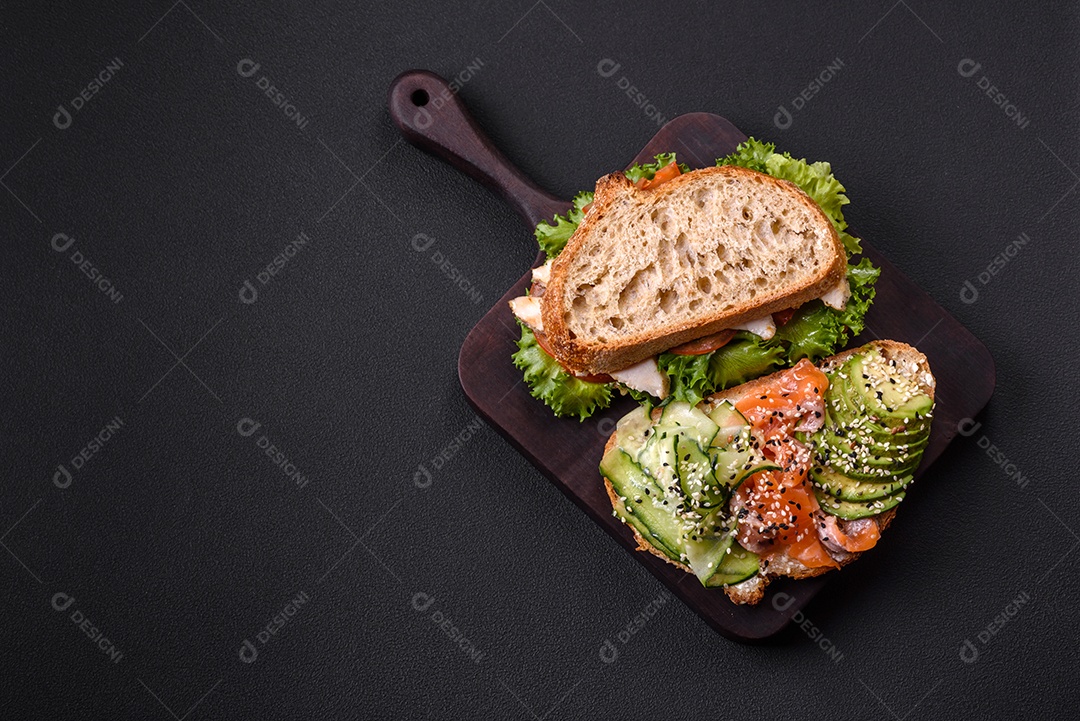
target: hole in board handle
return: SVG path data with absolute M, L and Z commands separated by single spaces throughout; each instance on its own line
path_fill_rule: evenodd
M 415 106 L 422 107 L 426 105 L 429 101 L 429 96 L 426 90 L 421 88 L 412 92 L 410 99 Z

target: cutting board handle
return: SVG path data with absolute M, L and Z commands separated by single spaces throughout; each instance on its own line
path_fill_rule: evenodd
M 531 228 L 542 219 L 550 219 L 557 213 L 564 213 L 570 205 L 536 186 L 504 156 L 478 126 L 449 84 L 441 76 L 426 70 L 409 70 L 399 75 L 390 86 L 388 101 L 390 117 L 406 139 L 415 146 L 440 158 L 491 188 L 508 202 L 523 218 Z

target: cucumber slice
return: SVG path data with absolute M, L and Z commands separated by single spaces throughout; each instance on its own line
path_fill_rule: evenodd
M 730 401 L 724 400 L 709 412 L 709 417 L 717 424 L 719 431 L 713 443 L 718 446 L 729 446 L 741 435 L 748 432 L 750 424 L 742 413 L 738 411 Z
M 721 569 L 734 542 L 734 530 L 719 536 L 702 538 L 687 541 L 685 545 L 686 562 L 702 584 L 706 586 L 710 585 L 710 581 Z
M 676 481 L 676 445 L 680 437 L 679 433 L 674 429 L 658 426 L 654 426 L 645 444 L 635 459 L 647 475 L 651 477 L 662 489 L 669 489 Z
M 714 449 L 713 454 L 714 474 L 718 484 L 726 487 L 729 492 L 734 490 L 748 477 L 758 472 L 768 470 L 780 470 L 779 465 L 759 454 L 747 443 L 744 447 L 725 449 Z
M 679 435 L 676 446 L 676 470 L 683 493 L 692 505 L 702 508 L 712 508 L 725 502 L 727 498 L 726 487 L 719 484 L 714 474 L 712 460 L 694 440 L 684 435 Z
M 681 433 L 689 435 L 703 448 L 710 447 L 719 430 L 719 426 L 707 415 L 702 410 L 685 402 L 672 402 L 664 407 L 656 428 L 676 429 Z
M 850 520 L 878 515 L 896 506 L 904 499 L 906 491 L 902 490 L 894 494 L 877 499 L 865 501 L 846 501 L 827 496 L 819 489 L 815 488 L 815 495 L 822 510 L 837 517 Z
M 672 559 L 677 561 L 682 559 L 682 539 L 691 526 L 677 517 L 671 503 L 666 501 L 658 486 L 644 473 L 642 468 L 622 449 L 615 448 L 604 455 L 600 465 L 601 474 L 610 481 L 621 502 L 615 505 L 616 514 Z
M 652 420 L 644 406 L 640 406 L 624 416 L 618 421 L 615 432 L 618 446 L 628 453 L 632 457 L 636 458 L 648 440 L 651 435 Z
M 615 515 L 624 523 L 630 526 L 657 549 L 673 560 L 680 561 L 681 557 L 681 552 L 671 548 L 660 538 L 656 536 L 638 515 L 630 512 L 620 497 L 613 505 Z
M 744 549 L 737 543 L 733 543 L 726 554 L 716 573 L 711 576 L 706 584 L 709 588 L 735 584 L 745 580 L 757 574 L 760 569 L 760 559 L 758 555 Z
M 737 527 L 737 520 L 732 517 L 729 510 L 725 507 L 717 507 L 708 512 L 703 519 L 696 524 L 689 538 L 700 537 L 718 537 L 734 531 Z

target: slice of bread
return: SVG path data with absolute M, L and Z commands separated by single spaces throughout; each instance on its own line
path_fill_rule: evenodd
M 918 384 L 922 391 L 933 398 L 937 386 L 925 356 L 912 346 L 891 340 L 881 340 L 829 357 L 816 365 L 823 370 L 832 370 L 854 355 L 870 347 L 876 347 L 885 359 L 895 360 L 901 373 Z M 799 579 L 822 575 L 833 568 L 827 567 L 810 568 L 785 553 L 777 553 L 762 562 L 762 568 L 756 576 L 723 589 L 727 596 L 737 604 L 756 604 L 763 598 L 764 592 L 771 579 L 784 576 Z M 714 404 L 724 400 L 734 402 L 753 393 L 776 373 L 710 396 L 702 404 Z M 632 532 L 638 545 L 637 550 L 646 551 L 688 573 L 693 573 L 689 567 L 673 560 L 654 547 L 631 526 L 627 526 Z M 899 507 L 895 507 L 874 517 L 880 532 L 884 532 L 891 523 Z M 830 553 L 842 568 L 857 559 L 863 552 Z M 614 509 L 618 497 L 610 482 L 605 477 L 604 484 Z M 605 447 L 605 453 L 617 443 L 616 433 L 612 433 Z
M 620 172 L 599 179 L 593 204 L 561 254 L 554 260 L 541 305 L 543 326 L 550 346 L 564 365 L 579 374 L 613 372 L 682 343 L 812 300 L 838 284 L 846 274 L 846 254 L 832 223 L 816 203 L 793 183 L 740 167 L 723 166 L 690 171 L 652 189 L 639 190 Z

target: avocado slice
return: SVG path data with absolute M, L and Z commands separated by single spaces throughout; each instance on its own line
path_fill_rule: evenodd
M 847 364 L 846 380 L 859 395 L 868 409 L 882 419 L 903 421 L 924 418 L 932 410 L 933 402 L 929 396 L 922 392 L 917 384 L 895 370 L 895 361 L 888 361 L 874 350 L 854 357 Z
M 897 446 L 887 450 L 871 441 L 867 441 L 840 428 L 825 428 L 815 436 L 815 445 L 820 455 L 842 459 L 845 464 L 855 463 L 873 468 L 882 468 L 899 470 L 918 463 L 921 457 L 921 448 L 901 450 Z
M 907 475 L 880 481 L 871 481 L 856 479 L 838 472 L 829 466 L 816 465 L 810 470 L 815 488 L 820 490 L 830 499 L 863 503 L 892 495 L 904 489 L 912 481 L 912 476 Z
M 829 496 L 819 489 L 815 489 L 815 494 L 822 510 L 832 515 L 848 520 L 852 520 L 877 515 L 897 506 L 904 498 L 906 491 L 902 490 L 894 494 L 877 499 L 864 501 L 847 501 L 834 498 Z
M 837 373 L 826 394 L 827 405 L 836 412 L 837 416 L 849 419 L 858 418 L 881 429 L 883 433 L 895 434 L 919 432 L 921 428 L 929 426 L 930 421 L 925 412 L 914 413 L 885 412 L 878 406 L 870 405 L 864 393 L 865 386 L 860 375 L 858 384 L 851 379 L 851 366 L 846 366 L 847 370 Z M 929 396 L 923 395 L 926 400 L 920 400 L 921 406 L 933 407 Z
M 899 444 L 912 444 L 929 435 L 929 419 L 924 416 L 917 419 L 882 417 L 866 406 L 862 398 L 845 379 L 838 377 L 827 392 L 827 409 L 840 427 L 863 429 L 882 443 Z

